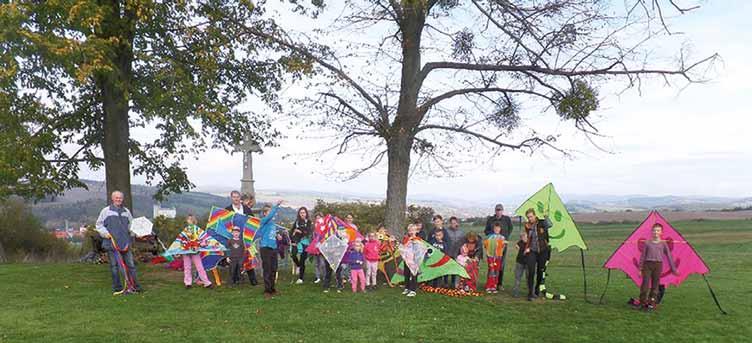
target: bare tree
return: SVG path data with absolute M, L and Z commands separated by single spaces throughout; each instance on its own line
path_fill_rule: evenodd
M 522 110 L 541 111 L 557 115 L 587 136 L 600 134 L 589 118 L 599 108 L 598 87 L 607 82 L 619 82 L 627 89 L 640 87 L 644 79 L 656 78 L 668 85 L 700 82 L 717 54 L 688 63 L 686 51 L 681 50 L 675 60 L 668 64 L 650 54 L 652 44 L 673 33 L 665 16 L 668 6 L 681 15 L 698 7 L 680 7 L 672 1 L 662 4 L 660 0 L 634 0 L 621 10 L 597 0 L 548 0 L 544 1 L 478 0 L 463 1 L 451 0 L 350 0 L 346 5 L 334 32 L 358 35 L 358 42 L 338 43 L 336 49 L 312 41 L 304 35 L 285 32 L 271 33 L 248 27 L 244 33 L 263 38 L 295 53 L 303 61 L 329 74 L 330 78 L 311 82 L 307 88 L 316 92 L 297 100 L 302 109 L 295 113 L 305 126 L 316 126 L 333 133 L 337 142 L 325 150 L 338 154 L 360 152 L 368 155 L 365 165 L 347 175 L 354 178 L 386 161 L 388 168 L 385 222 L 389 229 L 397 230 L 404 224 L 408 178 L 414 170 L 442 173 L 452 172 L 450 164 L 470 156 L 482 156 L 481 161 L 494 160 L 503 152 L 513 150 L 534 152 L 547 147 L 567 155 L 567 150 L 557 145 L 557 136 L 523 128 Z

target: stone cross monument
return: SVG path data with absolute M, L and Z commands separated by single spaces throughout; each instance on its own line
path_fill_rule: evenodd
M 261 153 L 262 150 L 258 144 L 247 134 L 243 139 L 240 144 L 235 147 L 233 152 L 241 152 L 243 155 L 243 169 L 241 181 L 241 192 L 244 194 L 248 194 L 255 195 L 252 159 L 252 153 Z

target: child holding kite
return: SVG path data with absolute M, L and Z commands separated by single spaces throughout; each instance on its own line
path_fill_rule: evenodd
M 501 223 L 497 221 L 493 223 L 492 233 L 484 240 L 483 245 L 484 251 L 486 252 L 488 268 L 487 279 L 485 286 L 486 293 L 498 293 L 497 286 L 499 282 L 499 275 L 501 268 L 504 248 L 505 246 L 505 238 L 501 233 Z
M 660 280 L 663 264 L 663 257 L 665 256 L 669 263 L 670 269 L 672 273 L 677 274 L 676 268 L 669 247 L 665 241 L 661 239 L 663 227 L 660 223 L 656 223 L 652 228 L 652 239 L 646 241 L 639 262 L 642 279 L 640 290 L 640 302 L 636 307 L 643 306 L 645 310 L 652 311 L 655 307 L 659 288 Z
M 377 280 L 378 264 L 380 260 L 380 250 L 381 244 L 377 237 L 376 233 L 370 232 L 368 235 L 364 245 L 364 254 L 366 265 L 366 287 L 372 289 L 377 286 Z
M 466 292 L 475 292 L 477 289 L 477 280 L 479 272 L 479 259 L 483 256 L 482 247 L 478 236 L 474 231 L 467 234 L 465 241 L 462 246 L 461 251 L 463 251 L 466 258 L 464 266 L 470 278 L 463 280 L 463 285 L 462 289 Z
M 408 297 L 415 297 L 416 295 L 418 280 L 418 274 L 413 272 L 407 265 L 406 262 L 404 266 L 405 284 L 406 284 L 405 289 L 402 294 Z M 414 224 L 409 224 L 407 230 L 407 235 L 403 239 L 402 245 L 408 245 L 411 241 L 416 240 L 420 240 L 422 239 L 418 236 L 419 230 L 418 226 Z
M 231 278 L 232 285 L 237 285 L 241 279 L 241 273 L 246 256 L 246 252 L 245 243 L 241 237 L 241 228 L 234 226 L 232 229 L 232 238 L 228 239 L 226 248 L 229 249 L 228 259 Z
M 212 247 L 219 251 L 224 250 L 220 243 L 215 240 L 201 228 L 197 226 L 197 221 L 194 215 L 188 215 L 186 219 L 187 224 L 175 241 L 168 250 L 168 252 L 174 251 L 179 251 L 183 261 L 184 280 L 184 284 L 187 289 L 191 288 L 193 283 L 192 264 L 198 273 L 200 283 L 206 288 L 213 288 L 214 286 L 209 280 L 206 272 L 203 266 L 199 252 L 206 251 Z
M 353 293 L 357 292 L 358 286 L 360 286 L 360 291 L 365 292 L 366 283 L 365 276 L 363 269 L 365 263 L 365 259 L 363 253 L 363 244 L 359 241 L 354 241 L 352 250 L 348 254 L 348 264 L 350 268 L 350 276 L 352 288 Z
M 436 229 L 433 234 L 429 240 L 429 244 L 446 255 L 448 244 L 444 241 L 445 234 L 445 230 L 441 229 Z M 431 286 L 435 288 L 438 287 L 443 287 L 449 283 L 449 277 L 445 275 L 445 276 L 431 280 Z M 441 216 L 437 216 L 438 218 L 433 221 L 442 221 Z

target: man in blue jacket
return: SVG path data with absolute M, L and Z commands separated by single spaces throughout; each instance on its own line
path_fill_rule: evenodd
M 130 229 L 133 218 L 129 210 L 123 204 L 124 196 L 122 192 L 118 191 L 114 191 L 111 195 L 111 205 L 102 209 L 96 222 L 96 230 L 103 239 L 102 247 L 107 251 L 112 280 L 113 295 L 117 295 L 122 294 L 126 291 L 134 291 L 138 292 L 142 290 L 136 278 L 136 267 L 134 261 L 133 254 L 130 249 L 132 238 Z M 122 271 L 127 280 L 125 290 L 120 279 L 120 271 L 121 267 L 118 263 L 121 259 L 126 268 Z
M 278 208 L 283 202 L 281 199 L 275 206 L 271 207 L 267 205 L 263 207 L 262 212 L 263 217 L 260 221 L 260 227 L 256 233 L 256 237 L 259 237 L 260 243 L 260 255 L 262 262 L 264 285 L 264 297 L 269 298 L 278 294 L 275 285 L 278 264 L 277 245 L 277 240 L 282 238 L 277 232 L 277 227 L 273 220 L 277 212 Z

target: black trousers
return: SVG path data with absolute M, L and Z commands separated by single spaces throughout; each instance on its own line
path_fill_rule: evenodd
M 540 252 L 531 251 L 526 257 L 527 280 L 528 288 L 528 296 L 537 295 L 539 294 L 539 286 L 543 283 L 543 279 L 547 261 L 550 254 L 548 251 Z M 535 277 L 535 283 L 533 282 Z
M 271 293 L 276 291 L 275 286 L 276 276 L 278 265 L 278 257 L 276 249 L 265 247 L 260 248 L 260 254 L 262 262 L 264 285 L 264 293 Z
M 409 269 L 410 268 L 405 267 L 406 287 L 407 289 L 411 291 L 415 291 L 417 290 L 418 280 L 418 276 L 417 274 L 413 274 Z
M 232 284 L 236 284 L 240 282 L 241 277 L 240 275 L 242 270 L 243 260 L 242 262 L 242 257 L 238 258 L 231 258 L 231 260 L 229 268 L 230 271 L 231 279 Z
M 298 279 L 303 280 L 305 272 L 305 264 L 307 260 L 308 256 L 306 249 L 307 245 L 303 245 L 299 257 L 298 256 L 298 245 L 295 243 L 293 243 L 291 252 L 291 257 L 295 265 L 299 268 L 299 272 Z
M 330 286 L 333 273 L 336 279 L 336 283 L 337 289 L 343 289 L 343 283 L 341 275 L 341 265 L 334 271 L 332 270 L 331 266 L 327 260 L 323 258 L 325 265 L 326 272 L 324 278 L 322 285 L 323 289 L 327 290 Z

